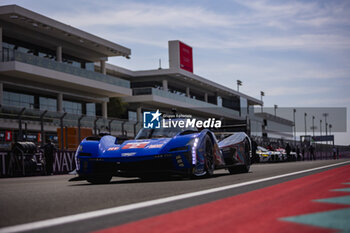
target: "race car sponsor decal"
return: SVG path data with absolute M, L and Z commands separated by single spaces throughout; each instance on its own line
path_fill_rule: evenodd
M 121 147 L 117 146 L 119 147 L 112 147 L 108 148 L 108 151 L 114 151 L 119 149 Z
M 132 156 L 136 154 L 136 152 L 132 152 L 130 153 L 122 153 L 121 156 L 127 157 Z
M 122 149 L 132 149 L 139 148 L 143 148 L 148 144 L 150 143 L 148 142 L 132 142 L 130 143 L 126 143 L 128 144 L 124 145 Z
M 154 145 L 149 145 L 147 148 L 149 149 L 160 148 L 165 144 L 152 144 Z

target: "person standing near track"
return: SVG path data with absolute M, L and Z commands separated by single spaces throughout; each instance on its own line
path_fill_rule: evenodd
M 305 147 L 307 146 L 303 145 L 302 146 L 302 159 L 304 162 L 305 158 Z
M 291 148 L 288 142 L 285 149 L 286 150 L 287 158 L 289 162 L 291 160 L 290 156 L 291 150 Z
M 296 146 L 296 153 L 298 162 L 300 159 L 301 161 L 300 150 L 299 146 Z
M 252 155 L 253 161 L 251 162 L 256 163 L 260 162 L 259 161 L 259 157 L 256 152 L 257 148 L 257 144 L 255 140 L 252 139 L 251 141 L 252 147 Z
M 53 145 L 52 143 L 50 139 L 49 139 L 47 144 L 42 148 L 44 149 L 45 165 L 46 175 L 52 175 L 53 173 L 53 167 L 54 157 L 54 153 L 56 150 L 54 143 Z
M 341 158 L 339 156 L 339 148 L 337 147 L 336 149 L 337 159 Z
M 315 150 L 312 144 L 311 143 L 309 148 L 310 156 L 310 160 L 315 160 L 316 159 L 315 156 L 314 150 L 315 152 Z

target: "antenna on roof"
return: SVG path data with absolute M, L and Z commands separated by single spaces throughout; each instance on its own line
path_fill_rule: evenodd
M 161 66 L 161 59 L 159 59 L 159 68 L 157 69 L 161 70 L 162 69 Z

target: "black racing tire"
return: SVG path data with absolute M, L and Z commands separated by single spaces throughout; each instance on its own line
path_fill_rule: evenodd
M 233 167 L 229 167 L 228 170 L 230 174 L 236 174 L 240 172 L 237 170 L 239 170 L 238 166 L 231 166 Z
M 250 169 L 251 164 L 250 149 L 248 142 L 246 142 L 245 145 L 245 160 L 244 164 L 241 169 L 243 173 L 248 173 Z
M 214 163 L 214 156 L 213 145 L 212 141 L 208 135 L 206 135 L 205 138 L 205 151 L 204 155 L 205 159 L 204 163 L 206 173 L 205 176 L 208 177 L 212 177 L 214 173 L 215 164 Z
M 250 163 L 249 159 L 247 160 L 245 160 L 245 164 L 240 166 L 239 169 L 240 172 L 243 173 L 248 173 L 250 169 Z
M 110 183 L 111 179 L 112 179 L 112 175 L 98 175 L 96 176 L 87 178 L 87 181 L 92 184 L 106 184 Z

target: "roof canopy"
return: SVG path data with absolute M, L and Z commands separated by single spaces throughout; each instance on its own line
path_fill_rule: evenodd
M 128 58 L 131 53 L 130 49 L 91 34 L 66 24 L 57 21 L 42 15 L 16 5 L 0 6 L 0 21 L 4 31 L 3 35 L 15 38 L 19 38 L 25 41 L 42 46 L 50 47 L 54 48 L 58 46 L 62 46 L 65 53 L 70 54 L 90 60 L 95 61 L 112 56 L 123 56 Z

